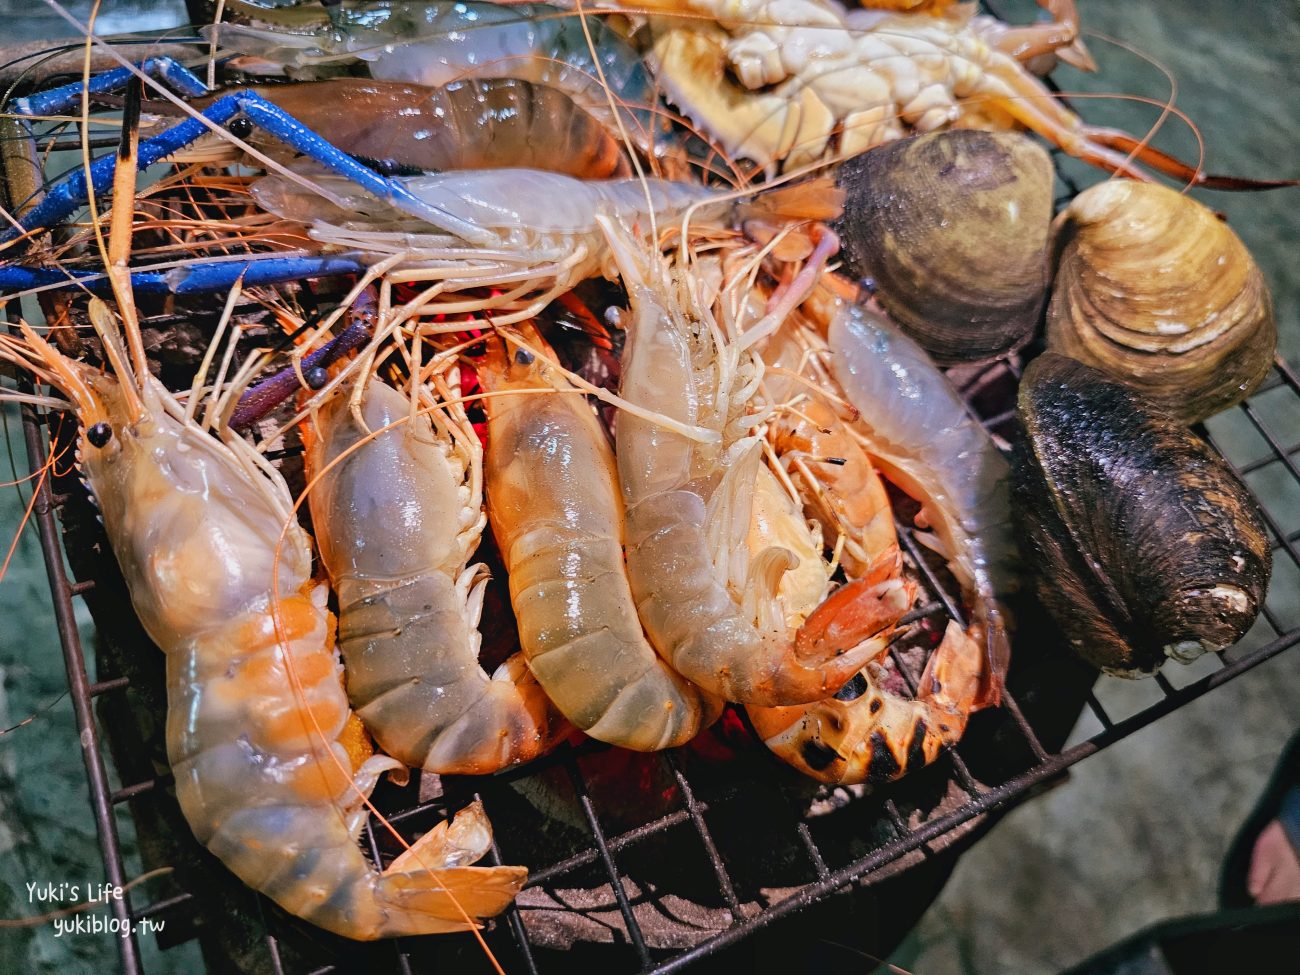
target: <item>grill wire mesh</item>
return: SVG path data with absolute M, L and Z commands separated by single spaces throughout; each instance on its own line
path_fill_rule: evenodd
M 474 798 L 481 797 L 498 836 L 493 861 L 522 863 L 530 869 L 529 891 L 548 891 L 561 906 L 571 890 L 608 886 L 602 968 L 613 973 L 680 971 L 836 894 L 922 861 L 1031 795 L 1073 765 L 1300 642 L 1300 626 L 1267 606 L 1244 643 L 1215 655 L 1212 673 L 1171 668 L 1150 681 L 1154 700 L 1121 714 L 1103 703 L 1114 678 L 1099 679 L 1067 655 L 1059 635 L 1024 605 L 1007 696 L 998 709 L 975 716 L 964 742 L 927 769 L 874 791 L 815 789 L 773 759 L 737 724 L 727 742 L 733 761 L 714 761 L 689 748 L 653 756 L 637 772 L 660 789 L 645 818 L 630 817 L 611 794 L 610 749 L 593 742 L 561 749 L 540 762 L 493 777 L 422 783 L 418 772 L 404 789 L 382 784 L 375 800 L 396 828 L 412 837 Z M 120 886 L 144 870 L 176 862 L 176 873 L 110 902 L 119 923 L 166 917 L 166 945 L 197 936 L 214 971 L 240 960 L 281 972 L 325 973 L 358 967 L 407 972 L 431 957 L 475 958 L 468 935 L 360 945 L 324 936 L 243 887 L 193 842 L 171 794 L 160 747 L 163 704 L 160 658 L 129 613 L 126 591 L 75 472 L 69 466 L 37 483 L 34 513 L 48 575 L 107 881 Z M 912 692 L 927 650 L 948 619 L 963 619 L 961 593 L 900 517 L 900 537 L 923 596 L 909 616 L 916 634 L 890 651 L 899 681 Z M 1300 376 L 1280 359 L 1263 388 L 1238 409 L 1268 451 L 1232 467 L 1244 477 L 1267 470 L 1300 486 L 1299 446 L 1276 428 L 1280 402 L 1300 410 Z M 954 370 L 951 375 L 989 431 L 1008 444 L 1018 436 L 1013 404 L 1022 359 L 1010 356 L 981 368 Z M 527 894 L 484 935 L 506 970 L 535 973 L 572 967 L 569 955 L 540 944 L 530 913 L 539 909 Z M 661 945 L 645 933 L 646 908 L 689 873 L 687 898 L 704 899 L 717 926 L 684 943 Z M 44 470 L 50 449 L 65 450 L 76 431 L 63 415 L 24 406 L 22 423 L 30 470 Z M 574 816 L 555 843 L 531 844 L 524 837 L 540 820 L 518 797 L 530 782 L 565 797 Z M 1300 531 L 1286 532 L 1280 512 L 1261 505 L 1275 551 L 1273 605 L 1300 572 Z M 96 681 L 90 682 L 73 610 L 76 599 L 85 599 L 97 624 Z M 127 869 L 118 833 L 119 817 L 128 809 L 140 839 L 142 869 Z M 376 862 L 391 859 L 398 847 L 372 822 L 362 836 Z M 123 970 L 144 972 L 136 934 L 118 940 Z M 1096 732 L 1067 746 L 1073 718 L 1086 707 Z M 1061 204 L 1079 189 L 1063 175 Z M 647 867 L 667 850 L 669 867 Z M 1212 432 L 1198 428 L 1222 452 Z

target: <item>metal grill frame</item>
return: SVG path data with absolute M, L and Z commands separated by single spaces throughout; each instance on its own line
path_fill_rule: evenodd
M 679 971 L 873 874 L 992 810 L 1010 808 L 1081 760 L 1117 742 L 1299 643 L 1300 625 L 1288 630 L 1266 605 L 1260 614 L 1274 637 L 1246 653 L 1228 649 L 1217 654 L 1220 670 L 1178 689 L 1160 672 L 1153 678 L 1162 695 L 1158 701 L 1122 719 L 1114 720 L 1093 691 L 1085 702 L 1103 730 L 1083 742 L 1055 751 L 1047 749 L 1009 692 L 999 708 L 1035 759 L 1027 769 L 993 785 L 976 781 L 957 747 L 939 761 L 968 798 L 957 808 L 910 828 L 891 797 L 882 806 L 893 836 L 858 858 L 832 869 L 804 819 L 795 811 L 797 837 L 816 879 L 754 914 L 743 911 L 729 867 L 708 824 L 709 802 L 699 800 L 683 765 L 674 752 L 660 753 L 666 769 L 680 791 L 682 808 L 622 832 L 607 831 L 578 761 L 583 755 L 606 747 L 595 743 L 561 750 L 541 762 L 495 777 L 502 780 L 530 776 L 542 768 L 563 768 L 576 795 L 591 838 L 586 850 L 531 871 L 529 886 L 544 884 L 596 864 L 612 887 L 637 972 L 660 974 Z M 117 829 L 116 808 L 151 792 L 170 802 L 160 789 L 169 777 L 149 778 L 112 790 L 101 746 L 103 737 L 91 703 L 102 696 L 124 693 L 130 682 L 124 676 L 94 683 L 88 679 L 83 646 L 74 618 L 74 600 L 94 590 L 94 581 L 73 581 L 65 570 L 63 542 L 55 514 L 70 498 L 55 494 L 48 478 L 39 478 L 33 510 L 45 562 L 107 881 L 121 887 L 128 881 Z M 649 948 L 623 882 L 629 878 L 617 865 L 620 852 L 688 822 L 696 835 L 733 924 L 693 947 L 670 954 Z M 117 940 L 123 970 L 130 975 L 144 975 L 134 927 L 141 919 L 177 915 L 192 907 L 193 895 L 186 893 L 134 907 L 130 891 L 110 906 L 119 923 L 131 922 L 132 934 Z M 900 540 L 920 571 L 923 588 L 932 596 L 905 619 L 941 616 L 962 620 L 960 603 L 925 558 L 909 526 L 900 525 Z M 1300 442 L 1290 445 L 1269 426 L 1261 410 L 1249 400 L 1238 407 L 1269 447 L 1269 455 L 1232 468 L 1240 477 L 1277 462 L 1300 486 Z M 24 405 L 21 424 L 31 472 L 42 470 L 48 457 L 46 429 L 49 413 Z M 519 968 L 535 975 L 544 970 L 530 945 L 519 908 L 513 905 L 497 924 L 515 944 Z M 1010 373 L 1019 381 L 1020 361 L 1013 357 L 997 361 L 971 378 L 961 391 L 969 400 Z M 1300 569 L 1300 531 L 1287 533 L 1261 504 L 1275 550 Z M 1252 400 L 1281 388 L 1300 401 L 1300 375 L 1278 358 L 1272 376 Z M 373 963 L 409 973 L 412 959 L 402 940 L 373 947 Z M 413 806 L 388 817 L 396 823 L 444 808 L 439 801 Z M 266 946 L 276 973 L 284 971 L 276 932 L 266 930 Z M 914 692 L 918 675 L 902 656 L 894 656 L 900 675 Z M 1013 421 L 1014 410 L 1002 410 L 981 420 L 988 429 Z M 376 862 L 381 856 L 374 828 L 367 826 L 364 838 Z M 1069 197 L 1079 188 L 1062 175 Z M 318 975 L 340 970 L 328 965 L 311 973 Z M 490 860 L 501 862 L 495 845 Z

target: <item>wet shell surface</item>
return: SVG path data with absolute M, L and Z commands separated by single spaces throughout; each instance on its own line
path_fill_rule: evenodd
M 1271 570 L 1270 544 L 1257 505 L 1237 477 L 1204 442 L 1128 387 L 1075 360 L 1048 351 L 1028 366 L 1019 391 L 1018 412 L 1028 437 L 1017 458 L 1012 499 L 1028 563 L 1037 565 L 1036 592 L 1060 625 L 1076 653 L 1102 670 L 1126 676 L 1149 675 L 1169 657 L 1184 661 L 1233 644 L 1251 627 L 1263 603 Z
M 1261 384 L 1273 362 L 1277 337 L 1270 294 L 1257 265 L 1237 235 L 1209 209 L 1189 197 L 1161 185 L 1113 179 L 1081 193 L 1061 216 L 1056 246 L 1060 254 L 1048 316 L 1048 346 L 1129 383 L 1187 424 L 1197 422 L 1243 400 Z
M 838 225 L 847 272 L 871 285 L 893 320 L 941 364 L 989 359 L 1025 344 L 1036 331 L 1048 293 L 1048 244 L 1052 211 L 1053 172 L 1046 151 L 1020 134 L 955 129 L 894 142 L 846 161 L 837 180 L 846 192 L 844 215 Z

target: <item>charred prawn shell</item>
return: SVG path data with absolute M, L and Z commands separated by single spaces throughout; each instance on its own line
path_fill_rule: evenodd
M 1053 173 L 1047 152 L 1020 134 L 953 130 L 897 141 L 846 161 L 837 180 L 845 193 L 844 214 L 837 227 L 847 272 L 870 285 L 893 320 L 942 365 L 992 358 L 1024 345 L 1036 331 L 1049 290 L 1048 243 L 1052 212 Z
M 1184 662 L 1233 644 L 1250 628 L 1263 603 L 1271 568 L 1271 551 L 1260 513 L 1240 480 L 1202 440 L 1124 385 L 1075 360 L 1048 351 L 1027 368 L 1019 391 L 1018 412 L 1027 436 L 1017 458 L 1012 498 L 1026 554 L 1039 566 L 1036 593 L 1062 627 L 1075 653 L 1107 672 L 1132 677 L 1153 673 L 1169 656 Z

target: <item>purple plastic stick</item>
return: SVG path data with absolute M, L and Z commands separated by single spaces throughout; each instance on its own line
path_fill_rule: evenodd
M 230 428 L 237 429 L 247 427 L 268 413 L 301 388 L 298 371 L 289 366 L 256 386 L 249 389 L 242 395 L 229 420 Z M 374 298 L 366 291 L 355 303 L 351 322 L 335 339 L 304 357 L 300 365 L 303 375 L 316 368 L 326 368 L 354 349 L 364 344 L 371 336 L 371 326 Z

